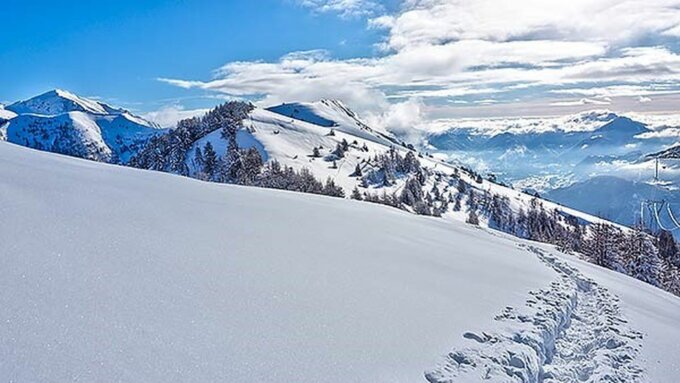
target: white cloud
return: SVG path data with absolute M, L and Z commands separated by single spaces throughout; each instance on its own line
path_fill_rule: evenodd
M 552 106 L 568 106 L 589 105 L 610 105 L 612 102 L 605 100 L 599 100 L 586 98 L 582 98 L 582 99 L 570 101 L 560 101 L 551 103 Z
M 202 115 L 206 113 L 209 109 L 197 109 L 187 110 L 180 105 L 166 105 L 155 111 L 149 112 L 141 116 L 148 120 L 156 123 L 162 127 L 167 128 L 171 128 L 175 126 L 178 121 L 189 118 Z
M 400 50 L 407 46 L 440 44 L 444 42 L 477 39 L 492 41 L 530 40 L 547 37 L 556 41 L 574 40 L 579 41 L 607 41 L 611 43 L 623 43 L 644 35 L 664 33 L 672 34 L 680 23 L 680 13 L 677 8 L 680 3 L 676 0 L 650 0 L 646 1 L 626 0 L 521 0 L 509 1 L 487 0 L 405 0 L 402 12 L 394 16 L 389 24 L 390 32 L 386 42 L 393 49 Z
M 344 17 L 351 17 L 364 16 L 373 14 L 382 8 L 379 3 L 379 2 L 371 0 L 298 0 L 298 3 L 302 6 L 310 8 L 318 12 L 334 12 L 339 14 Z
M 667 128 L 665 129 L 661 129 L 656 131 L 648 132 L 641 134 L 636 136 L 636 138 L 643 139 L 667 138 L 680 138 L 680 128 Z
M 414 129 L 423 121 L 423 113 L 424 105 L 417 97 L 403 102 L 390 104 L 383 113 L 378 115 L 374 114 L 368 114 L 365 119 L 370 125 L 388 129 L 393 132 L 406 136 L 410 134 L 418 134 Z
M 606 105 L 615 97 L 634 97 L 638 105 L 653 103 L 642 101 L 655 96 L 654 105 L 667 105 L 656 100 L 680 92 L 680 55 L 664 44 L 668 36 L 677 36 L 680 23 L 680 0 L 650 0 L 645 2 L 632 0 L 519 0 L 511 2 L 492 0 L 402 0 L 398 13 L 380 14 L 385 9 L 374 0 L 299 0 L 298 4 L 323 12 L 335 12 L 345 16 L 360 16 L 368 18 L 368 27 L 385 33 L 381 43 L 382 53 L 373 57 L 334 59 L 330 52 L 322 50 L 294 52 L 272 62 L 254 61 L 231 62 L 216 70 L 212 80 L 159 79 L 181 88 L 198 88 L 233 96 L 254 98 L 265 105 L 289 101 L 312 101 L 322 98 L 339 98 L 366 115 L 385 116 L 395 112 L 391 105 L 413 102 L 405 105 L 422 105 L 418 115 L 427 120 L 431 104 L 466 104 L 480 108 L 492 106 L 491 99 L 498 107 L 509 102 L 543 99 L 535 105 L 563 106 Z M 572 100 L 564 100 L 565 95 L 577 96 Z M 642 40 L 649 46 L 636 46 Z

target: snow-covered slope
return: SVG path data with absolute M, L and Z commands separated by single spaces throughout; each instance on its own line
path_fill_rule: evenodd
M 486 373 L 492 382 L 518 382 L 544 371 L 561 378 L 577 370 L 598 382 L 608 373 L 614 382 L 675 382 L 680 376 L 676 352 L 680 337 L 680 299 L 624 276 L 557 254 L 554 250 L 463 224 L 418 216 L 377 205 L 309 195 L 200 182 L 186 178 L 75 159 L 0 142 L 0 265 L 0 340 L 0 374 L 11 381 L 94 381 L 365 382 L 426 381 L 479 381 Z M 541 360 L 540 349 L 550 358 Z
M 238 132 L 237 138 L 240 148 L 256 147 L 265 161 L 277 160 L 280 164 L 299 170 L 306 167 L 318 180 L 331 179 L 344 189 L 347 198 L 354 188 L 362 185 L 362 178 L 355 175 L 357 165 L 365 175 L 375 169 L 373 158 L 386 153 L 392 148 L 403 155 L 411 151 L 403 146 L 387 145 L 377 142 L 376 136 L 368 137 L 360 137 L 338 130 L 332 136 L 326 127 L 287 117 L 267 110 L 256 108 L 244 122 L 244 128 Z M 426 180 L 423 190 L 430 191 L 435 185 L 441 190 L 450 190 L 452 180 L 450 176 L 454 174 L 481 193 L 488 192 L 508 199 L 510 208 L 516 213 L 521 210 L 528 211 L 534 196 L 486 180 L 478 179 L 452 165 L 424 155 L 419 155 L 418 161 L 435 175 Z M 226 152 L 227 144 L 220 130 L 216 130 L 197 141 L 187 150 L 185 160 L 191 176 L 195 170 L 194 153 L 196 148 L 204 148 L 209 141 L 219 156 Z M 393 193 L 400 194 L 408 177 L 397 177 L 388 187 L 379 182 L 360 187 L 361 191 L 376 195 Z M 575 217 L 585 223 L 605 222 L 601 219 L 548 201 L 542 201 L 547 212 L 556 209 L 566 215 Z M 468 217 L 463 211 L 452 212 L 450 206 L 448 211 L 444 212 L 444 218 L 463 221 Z M 334 157 L 333 150 L 344 141 L 350 145 L 342 158 Z M 312 155 L 314 148 L 320 148 L 318 158 Z M 482 217 L 483 225 L 487 224 Z
M 153 136 L 161 132 L 155 125 L 122 109 L 114 108 L 100 102 L 83 98 L 62 90 L 54 90 L 28 100 L 15 103 L 7 107 L 6 113 L 13 113 L 1 129 L 0 138 L 22 145 L 42 150 L 60 153 L 93 160 L 107 162 L 125 163 Z
M 4 106 L 0 105 L 0 123 L 2 122 L 10 119 L 16 117 L 16 113 L 13 112 L 4 108 Z
M 246 129 L 239 132 L 239 146 L 243 148 L 256 147 L 260 152 L 264 160 L 275 159 L 284 165 L 290 166 L 296 169 L 308 168 L 320 181 L 330 177 L 349 192 L 360 182 L 356 177 L 351 177 L 357 164 L 363 166 L 363 162 L 371 156 L 388 150 L 389 146 L 384 144 L 380 137 L 364 130 L 360 137 L 336 128 L 334 135 L 330 135 L 328 127 L 290 118 L 267 110 L 256 108 L 244 123 Z M 204 147 L 207 142 L 211 142 L 217 153 L 222 155 L 228 146 L 218 130 L 197 141 L 187 153 L 187 161 L 191 168 L 191 160 L 196 147 Z M 331 153 L 344 139 L 352 145 L 346 156 L 335 161 L 337 168 L 333 168 L 333 161 L 329 160 Z M 315 147 L 320 149 L 321 157 L 313 159 L 312 154 Z M 365 144 L 369 151 L 362 150 Z
M 385 131 L 380 131 L 370 127 L 363 122 L 357 115 L 357 114 L 339 100 L 331 100 L 325 99 L 320 101 L 312 103 L 288 103 L 268 108 L 267 110 L 292 118 L 339 131 L 379 143 L 389 145 L 399 143 L 392 134 Z

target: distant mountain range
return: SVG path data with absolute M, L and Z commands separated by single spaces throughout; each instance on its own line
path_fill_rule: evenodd
M 671 123 L 655 124 L 638 121 L 633 118 L 606 111 L 556 118 L 504 120 L 490 122 L 485 120 L 460 122 L 455 127 L 428 135 L 421 146 L 443 158 L 491 173 L 497 177 L 520 188 L 539 192 L 548 198 L 584 211 L 631 226 L 640 220 L 640 203 L 648 199 L 663 198 L 673 203 L 680 203 L 680 199 L 675 197 L 680 183 L 680 161 L 671 161 L 680 157 L 680 137 L 676 133 L 678 127 Z M 656 171 L 655 158 L 661 159 L 659 182 L 652 182 Z M 665 222 L 666 226 L 672 227 L 672 223 Z M 680 205 L 673 208 L 680 210 Z

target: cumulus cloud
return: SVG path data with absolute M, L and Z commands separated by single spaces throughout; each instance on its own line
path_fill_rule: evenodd
M 370 113 L 366 116 L 366 120 L 370 125 L 385 128 L 406 138 L 412 134 L 417 135 L 418 133 L 414 128 L 418 129 L 418 125 L 423 122 L 423 113 L 424 105 L 420 99 L 413 98 L 406 101 L 395 103 L 388 105 L 382 113 L 378 114 Z
M 202 115 L 206 113 L 209 109 L 196 109 L 186 110 L 183 106 L 176 104 L 171 105 L 166 105 L 155 111 L 149 112 L 143 115 L 144 118 L 155 123 L 164 128 L 171 128 L 175 126 L 178 121 L 189 118 Z
M 331 52 L 320 50 L 293 52 L 273 61 L 251 61 L 231 62 L 216 70 L 211 80 L 163 78 L 159 80 L 183 88 L 198 88 L 232 96 L 252 98 L 265 105 L 289 101 L 312 101 L 322 98 L 339 98 L 365 114 L 382 117 L 377 120 L 397 126 L 404 125 L 387 116 L 400 116 L 403 111 L 418 105 L 412 112 L 424 119 L 428 118 L 428 106 L 440 104 L 475 106 L 479 108 L 519 101 L 543 99 L 542 105 L 557 106 L 606 105 L 615 97 L 629 97 L 645 105 L 652 95 L 656 98 L 680 93 L 680 56 L 672 46 L 664 45 L 669 36 L 680 36 L 680 0 L 651 0 L 644 2 L 633 0 L 519 0 L 511 2 L 492 0 L 402 0 L 397 12 L 387 14 L 379 2 L 369 0 L 298 0 L 298 4 L 316 11 L 366 18 L 368 28 L 379 31 L 384 37 L 377 43 L 380 53 L 370 57 L 335 59 Z
M 575 40 L 580 41 L 605 41 L 615 44 L 622 44 L 641 36 L 664 33 L 672 34 L 680 23 L 677 0 L 651 0 L 647 1 L 625 0 L 517 0 L 510 2 L 494 0 L 406 0 L 400 13 L 392 16 L 389 24 L 390 32 L 386 42 L 391 48 L 399 50 L 406 46 L 439 44 L 449 41 L 479 39 L 491 41 L 533 40 L 547 37 L 555 41 Z

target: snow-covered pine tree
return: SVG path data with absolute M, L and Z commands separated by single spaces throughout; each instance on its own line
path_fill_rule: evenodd
M 476 210 L 477 208 L 477 200 L 476 195 L 473 189 L 471 187 L 468 191 L 467 195 L 466 204 L 468 208 L 468 210 Z
M 351 176 L 356 177 L 362 177 L 362 172 L 360 164 L 356 164 L 354 172 L 351 175 Z
M 468 216 L 466 220 L 466 223 L 474 225 L 479 225 L 479 219 L 477 213 L 474 211 L 476 210 L 470 210 L 468 214 Z
M 409 177 L 403 186 L 400 198 L 400 202 L 408 206 L 415 208 L 416 204 L 423 202 L 424 194 L 422 188 L 422 186 L 417 177 Z
M 665 258 L 661 258 L 661 275 L 660 279 L 661 287 L 665 290 L 674 294 L 680 297 L 680 268 L 676 267 L 672 262 Z
M 555 243 L 562 252 L 569 253 L 574 251 L 578 251 L 582 248 L 583 234 L 583 227 L 579 223 L 577 218 L 572 216 L 567 216 L 565 220 L 566 226 L 565 228 L 560 227 L 560 231 L 561 235 L 556 239 Z
M 202 180 L 207 181 L 210 179 L 205 172 L 204 166 L 205 167 L 204 157 L 200 147 L 196 146 L 194 153 L 194 157 L 192 161 L 193 168 L 193 172 L 192 177 Z
M 240 156 L 241 158 L 241 168 L 237 175 L 237 183 L 244 185 L 253 185 L 255 182 L 262 169 L 263 164 L 263 160 L 259 151 L 255 148 L 252 147 L 247 149 L 241 150 Z
M 335 184 L 334 180 L 332 178 L 328 177 L 325 184 L 324 185 L 323 189 L 322 194 L 335 197 L 344 198 L 345 194 L 343 188 Z
M 409 173 L 417 173 L 421 172 L 421 166 L 419 161 L 413 152 L 409 151 L 401 162 L 400 170 L 404 173 L 408 174 Z
M 521 238 L 529 238 L 528 219 L 527 215 L 524 209 L 521 206 L 518 212 L 514 231 L 514 235 L 515 235 Z
M 458 180 L 457 189 L 458 193 L 463 194 L 465 194 L 467 190 L 467 186 L 466 182 L 461 179 Z
M 670 232 L 665 230 L 661 230 L 657 237 L 657 246 L 659 250 L 659 254 L 661 258 L 669 260 L 671 263 L 677 267 L 680 267 L 680 251 L 678 250 L 678 246 L 673 236 Z
M 648 235 L 639 225 L 626 234 L 623 244 L 623 249 L 625 265 L 629 275 L 644 282 L 657 286 L 660 286 L 661 262 L 658 250 L 654 244 L 652 236 Z
M 217 175 L 219 163 L 218 159 L 217 154 L 213 148 L 212 144 L 208 141 L 205 146 L 203 152 L 203 170 L 208 180 L 214 181 L 217 180 Z
M 243 169 L 243 165 L 241 155 L 242 153 L 234 136 L 228 138 L 228 145 L 225 154 L 223 155 L 221 163 L 219 167 L 217 178 L 222 182 L 229 183 L 238 183 L 239 176 Z
M 336 159 L 343 158 L 345 154 L 345 150 L 343 149 L 343 145 L 340 143 L 339 142 L 336 146 L 336 147 L 331 154 L 335 157 L 333 158 Z
M 585 242 L 583 251 L 585 255 L 589 257 L 592 262 L 600 266 L 621 272 L 625 272 L 625 268 L 619 252 L 621 243 L 622 236 L 620 230 L 611 225 L 603 223 L 596 223 L 589 226 L 589 236 Z
M 455 197 L 455 199 L 453 209 L 455 211 L 460 211 L 462 207 L 461 205 L 462 195 L 464 194 L 458 193 L 457 193 Z
M 320 151 L 318 147 L 314 147 L 313 149 L 312 156 L 313 158 L 317 158 L 321 157 L 321 155 Z
M 185 176 L 189 174 L 189 171 L 185 161 L 189 149 L 192 143 L 191 137 L 189 131 L 185 129 L 178 128 L 170 138 L 170 143 L 169 152 L 166 158 L 167 167 L 165 171 Z
M 352 191 L 350 198 L 356 200 L 363 200 L 363 197 L 361 193 L 358 188 L 358 187 L 355 186 Z
M 194 152 L 193 165 L 195 172 L 203 172 L 204 161 L 203 154 L 200 147 L 198 146 L 197 145 Z

